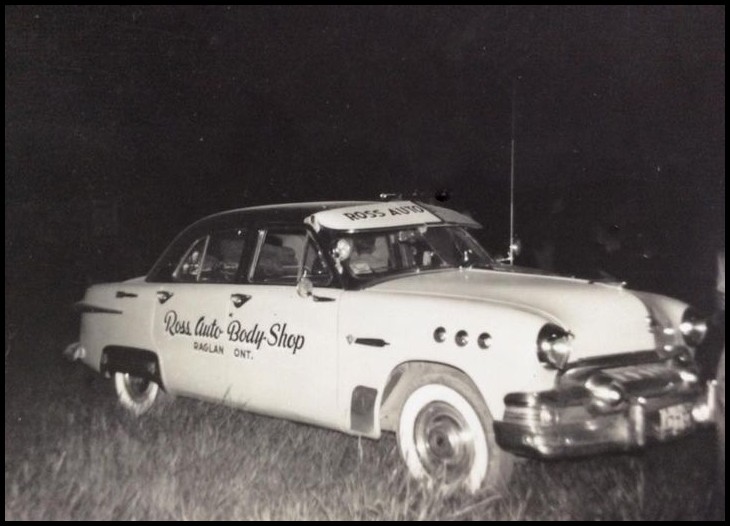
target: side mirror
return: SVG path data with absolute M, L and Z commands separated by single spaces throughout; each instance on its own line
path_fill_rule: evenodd
M 297 284 L 297 293 L 300 297 L 305 298 L 311 297 L 313 294 L 313 284 L 310 278 L 304 274 L 300 279 Z

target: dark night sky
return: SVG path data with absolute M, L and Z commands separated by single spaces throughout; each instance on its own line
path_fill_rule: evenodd
M 676 236 L 719 230 L 724 219 L 725 9 L 717 6 L 529 7 L 64 7 L 5 7 L 5 112 L 6 268 L 9 239 L 25 228 L 23 210 L 31 209 L 57 227 L 60 209 L 76 222 L 92 198 L 116 201 L 120 207 L 120 227 L 132 244 L 141 243 L 138 231 L 155 232 L 152 253 L 158 252 L 168 237 L 198 216 L 227 208 L 291 200 L 373 198 L 382 190 L 429 196 L 442 187 L 451 190 L 453 207 L 470 210 L 478 219 L 506 228 L 512 89 L 516 92 L 517 181 L 522 198 L 517 224 L 530 223 L 530 200 L 545 189 L 570 188 L 588 194 L 610 186 L 618 196 L 638 189 L 680 212 Z

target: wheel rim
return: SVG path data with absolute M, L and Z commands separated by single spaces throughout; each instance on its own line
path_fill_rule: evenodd
M 138 402 L 144 401 L 148 396 L 152 388 L 153 390 L 152 382 L 146 379 L 130 375 L 127 372 L 124 376 L 124 386 L 132 399 Z
M 423 408 L 416 418 L 414 429 L 414 441 L 419 460 L 429 475 L 434 478 L 443 478 L 446 483 L 462 480 L 469 472 L 473 463 L 475 450 L 473 433 L 466 420 L 458 410 L 446 402 L 432 402 Z

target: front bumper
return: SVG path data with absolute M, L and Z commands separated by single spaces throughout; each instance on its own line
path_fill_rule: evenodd
M 541 458 L 560 458 L 628 450 L 659 442 L 663 442 L 690 434 L 702 425 L 713 421 L 715 410 L 714 382 L 705 389 L 700 385 L 662 390 L 654 396 L 628 395 L 613 408 L 597 406 L 594 393 L 584 388 L 574 388 L 536 393 L 514 393 L 506 397 L 505 419 L 494 423 L 497 442 L 504 449 L 519 455 Z

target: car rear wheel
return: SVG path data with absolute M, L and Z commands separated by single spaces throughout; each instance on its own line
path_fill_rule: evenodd
M 114 373 L 114 383 L 116 392 L 121 405 L 130 412 L 138 416 L 143 414 L 151 408 L 157 398 L 159 391 L 159 385 L 155 382 L 126 373 L 120 372 Z
M 723 349 L 717 371 L 716 378 L 717 385 L 716 388 L 716 413 L 717 431 L 719 476 L 723 495 L 725 487 L 725 349 Z
M 435 379 L 424 379 L 412 388 L 400 411 L 398 430 L 398 441 L 401 453 L 412 476 L 425 482 L 430 486 L 436 486 L 448 492 L 461 488 L 473 493 L 485 486 L 495 487 L 506 483 L 511 475 L 513 459 L 510 454 L 500 449 L 495 440 L 491 415 L 478 393 L 465 382 L 455 377 L 448 376 Z

